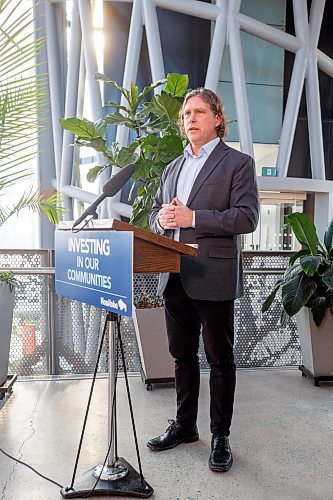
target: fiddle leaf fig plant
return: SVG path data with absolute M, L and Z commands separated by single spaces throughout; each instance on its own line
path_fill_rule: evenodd
M 120 168 L 130 163 L 134 163 L 137 167 L 132 178 L 134 182 L 129 197 L 130 201 L 134 198 L 131 223 L 149 229 L 148 216 L 165 166 L 183 153 L 185 144 L 179 133 L 177 122 L 180 108 L 187 90 L 189 80 L 187 75 L 172 73 L 167 75 L 166 79 L 158 81 L 140 91 L 133 82 L 128 90 L 105 75 L 97 73 L 96 78 L 116 88 L 123 97 L 124 106 L 112 101 L 107 104 L 115 110 L 96 122 L 93 122 L 75 117 L 60 120 L 62 127 L 72 132 L 76 136 L 75 145 L 89 147 L 102 154 L 106 161 L 106 165 L 93 167 L 87 174 L 88 181 L 94 181 L 103 170 L 109 167 L 115 166 Z M 106 139 L 106 127 L 122 125 L 131 130 L 133 139 L 127 146 L 120 146 L 116 141 L 109 145 Z M 150 97 L 153 90 L 161 88 L 160 92 Z
M 327 313 L 333 314 L 333 218 L 331 221 L 324 236 L 324 243 L 319 240 L 315 226 L 311 219 L 305 213 L 294 213 L 287 216 L 286 228 L 290 228 L 303 248 L 291 257 L 283 277 L 276 283 L 274 288 L 264 302 L 262 306 L 262 312 L 266 312 L 272 305 L 278 291 L 281 291 L 283 309 L 281 315 L 281 322 L 284 326 L 290 318 L 300 311 L 303 306 L 310 308 L 316 326 L 320 326 Z

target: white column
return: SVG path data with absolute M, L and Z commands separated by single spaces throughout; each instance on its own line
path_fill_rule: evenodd
M 229 0 L 228 30 L 229 42 L 230 59 L 232 75 L 232 79 L 237 117 L 237 121 L 241 150 L 249 155 L 253 156 L 253 146 L 249 110 L 246 87 L 245 76 L 243 61 L 239 26 L 236 17 L 236 13 L 239 11 L 241 0 Z
M 310 150 L 312 174 L 312 177 L 316 179 L 326 179 L 325 171 L 324 148 L 323 143 L 322 124 L 320 95 L 316 48 L 317 48 L 320 31 L 325 4 L 325 0 L 318 0 L 312 3 L 310 14 L 309 33 L 309 51 L 308 66 L 305 83 L 308 120 Z

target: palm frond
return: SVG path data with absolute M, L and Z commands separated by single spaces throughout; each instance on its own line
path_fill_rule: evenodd
M 31 188 L 25 192 L 14 205 L 8 206 L 4 205 L 0 206 L 0 227 L 11 217 L 16 214 L 17 215 L 23 210 L 27 208 L 39 214 L 44 213 L 50 221 L 56 224 L 59 223 L 60 216 L 65 214 L 66 210 L 62 205 L 63 198 L 62 195 L 51 189 L 46 190 L 40 193 L 39 188 L 35 189 Z
M 46 79 L 44 74 L 36 75 L 36 56 L 42 47 L 43 39 L 34 37 L 35 31 L 31 7 L 23 0 L 0 0 L 0 7 L 0 190 L 13 185 L 19 180 L 30 175 L 29 163 L 36 155 L 40 125 L 40 111 L 43 104 Z

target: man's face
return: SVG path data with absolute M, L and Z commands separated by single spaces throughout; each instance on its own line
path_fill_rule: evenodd
M 189 98 L 185 106 L 183 116 L 184 120 L 184 127 L 186 135 L 191 144 L 197 152 L 201 147 L 212 140 L 217 137 L 216 127 L 220 125 L 221 121 L 220 117 L 214 114 L 208 104 L 201 97 L 196 96 Z

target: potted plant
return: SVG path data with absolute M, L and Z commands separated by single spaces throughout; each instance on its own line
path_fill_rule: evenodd
M 133 203 L 131 223 L 149 230 L 149 215 L 162 173 L 166 165 L 183 153 L 184 142 L 180 135 L 177 124 L 180 107 L 188 87 L 188 76 L 171 73 L 165 79 L 146 87 L 140 92 L 137 86 L 133 83 L 126 89 L 104 75 L 96 74 L 97 78 L 116 88 L 122 97 L 125 104 L 111 102 L 107 104 L 115 110 L 96 122 L 72 117 L 60 120 L 62 127 L 75 135 L 75 145 L 89 147 L 102 154 L 106 161 L 106 165 L 93 167 L 88 173 L 87 178 L 93 182 L 105 168 L 113 166 L 120 168 L 133 162 L 136 166 L 129 198 Z M 140 291 L 135 298 L 135 310 L 133 318 L 142 364 L 142 375 L 149 390 L 154 382 L 169 381 L 173 379 L 173 361 L 168 351 L 163 302 L 156 297 L 155 290 L 150 286 L 152 281 L 151 276 L 140 276 Z M 107 127 L 122 125 L 130 129 L 132 139 L 128 145 L 120 146 L 116 141 L 109 145 L 106 140 Z M 163 90 L 153 96 L 152 91 L 163 86 Z
M 114 111 L 96 122 L 74 117 L 60 120 L 62 127 L 75 135 L 75 145 L 89 147 L 102 155 L 106 161 L 105 165 L 91 168 L 86 176 L 89 181 L 93 181 L 107 168 L 114 166 L 120 168 L 130 163 L 136 164 L 135 172 L 132 178 L 134 182 L 129 195 L 129 200 L 133 200 L 133 209 L 131 223 L 149 230 L 149 213 L 165 166 L 182 154 L 185 145 L 180 135 L 177 124 L 179 111 L 188 87 L 188 75 L 168 74 L 167 78 L 144 88 L 141 92 L 135 84 L 131 83 L 130 89 L 126 89 L 104 75 L 98 73 L 95 77 L 118 89 L 125 102 L 124 106 L 114 102 L 109 102 L 107 106 L 114 107 Z M 106 132 L 108 127 L 113 127 L 119 125 L 125 126 L 131 130 L 133 138 L 127 146 L 120 146 L 116 141 L 109 145 L 106 139 Z M 153 90 L 164 85 L 160 93 L 149 98 Z
M 319 240 L 315 226 L 309 217 L 303 213 L 294 213 L 287 216 L 286 228 L 290 228 L 303 248 L 290 258 L 288 266 L 282 278 L 278 280 L 275 286 L 263 304 L 262 311 L 266 312 L 273 303 L 277 292 L 281 289 L 282 301 L 281 324 L 285 325 L 291 316 L 296 316 L 302 353 L 303 364 L 300 368 L 304 375 L 313 376 L 315 385 L 318 385 L 320 380 L 333 380 L 333 218 L 325 233 L 323 243 Z
M 13 2 L 7 1 L 0 2 L 0 227 L 13 216 L 19 214 L 21 210 L 27 207 L 38 212 L 43 211 L 51 221 L 58 222 L 59 216 L 64 211 L 59 204 L 61 199 L 53 189 L 40 193 L 38 188 L 29 188 L 23 195 L 16 197 L 14 190 L 20 182 L 30 176 L 30 170 L 25 167 L 36 155 L 38 140 L 39 122 L 38 118 L 42 105 L 43 88 L 45 83 L 45 76 L 35 75 L 34 70 L 36 65 L 35 58 L 41 47 L 44 40 L 35 37 L 32 5 L 27 8 L 22 0 L 17 0 Z M 0 387 L 5 381 L 7 376 L 12 319 L 14 303 L 14 291 L 17 281 L 10 270 L 0 273 L 0 315 L 1 319 L 0 332 L 1 345 L 0 370 Z M 10 203 L 4 201 L 10 197 Z

